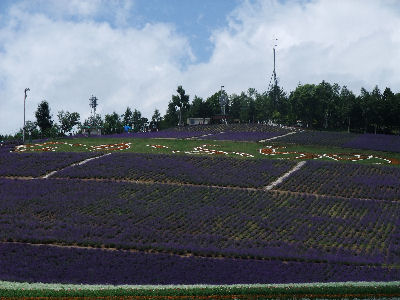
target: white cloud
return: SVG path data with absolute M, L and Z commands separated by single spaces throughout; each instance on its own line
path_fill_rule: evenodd
M 214 32 L 213 39 L 215 48 L 208 64 L 193 65 L 184 84 L 200 95 L 209 95 L 210 89 L 217 92 L 219 85 L 224 85 L 229 93 L 243 91 L 252 86 L 261 91 L 266 90 L 273 68 L 272 38 L 277 37 L 278 41 L 276 66 L 281 85 L 288 91 L 294 90 L 298 83 L 318 83 L 324 80 L 342 85 L 346 85 L 358 95 L 362 86 L 371 90 L 376 83 L 382 89 L 388 85 L 396 92 L 400 83 L 400 72 L 397 67 L 400 63 L 400 15 L 399 4 L 394 1 L 351 0 L 334 1 L 326 0 L 305 2 L 262 0 L 253 2 L 245 1 L 229 16 L 229 26 Z
M 61 110 L 77 111 L 85 118 L 89 113 L 88 99 L 92 93 L 99 98 L 99 113 L 123 112 L 127 106 L 138 109 L 149 118 L 156 107 L 163 114 L 177 85 L 181 84 L 192 97 L 196 94 L 205 98 L 218 91 L 221 85 L 225 86 L 228 93 L 238 93 L 252 86 L 261 92 L 266 89 L 273 69 L 272 40 L 274 36 L 278 38 L 277 57 L 277 71 L 281 85 L 288 92 L 294 89 L 298 83 L 318 83 L 323 80 L 347 86 L 357 94 L 362 86 L 370 90 L 377 83 L 381 89 L 388 86 L 398 93 L 400 82 L 400 30 L 400 7 L 397 1 L 349 0 L 333 1 L 291 1 L 279 2 L 275 0 L 244 1 L 228 18 L 228 26 L 216 29 L 210 38 L 214 46 L 209 62 L 196 63 L 187 38 L 178 35 L 172 25 L 152 23 L 140 29 L 129 27 L 129 20 L 133 18 L 134 2 L 94 0 L 86 1 L 47 1 L 37 0 L 43 7 L 33 9 L 30 1 L 17 3 L 8 13 L 1 16 L 3 27 L 0 27 L 0 133 L 16 132 L 21 126 L 23 118 L 23 91 L 27 86 L 31 89 L 27 104 L 27 119 L 34 120 L 34 112 L 42 99 L 48 100 L 54 116 Z M 101 23 L 98 16 L 106 16 Z
M 165 109 L 169 100 L 181 77 L 181 60 L 192 56 L 187 40 L 177 35 L 171 26 L 162 24 L 147 25 L 141 29 L 125 28 L 113 28 L 107 23 L 97 23 L 92 21 L 76 22 L 61 20 L 52 20 L 43 14 L 31 14 L 14 10 L 14 16 L 9 26 L 0 30 L 0 43 L 3 49 L 0 53 L 0 71 L 2 83 L 0 93 L 0 133 L 16 132 L 23 124 L 23 92 L 26 87 L 30 88 L 27 101 L 27 120 L 34 120 L 34 112 L 41 100 L 46 99 L 49 103 L 54 119 L 58 110 L 78 111 L 82 117 L 87 117 L 90 111 L 88 98 L 93 94 L 99 98 L 99 112 L 103 114 L 115 111 L 122 114 L 127 106 L 138 109 L 149 117 L 155 108 Z

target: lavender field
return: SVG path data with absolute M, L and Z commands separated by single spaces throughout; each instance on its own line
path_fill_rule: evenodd
M 109 251 L 101 249 L 83 249 L 42 245 L 38 246 L 18 243 L 0 243 L 0 279 L 12 281 L 59 283 L 59 282 L 95 284 L 101 283 L 116 284 L 129 284 L 133 283 L 150 284 L 196 284 L 200 282 L 207 284 L 230 284 L 264 282 L 277 283 L 295 283 L 328 281 L 335 282 L 352 281 L 357 278 L 363 281 L 389 281 L 400 278 L 400 270 L 382 266 L 359 266 L 340 264 L 297 262 L 293 261 L 237 259 L 231 258 L 222 259 L 207 257 L 185 257 L 163 253 L 142 253 L 123 251 Z
M 84 165 L 67 168 L 60 172 L 54 175 L 55 177 L 74 178 L 108 178 L 153 181 L 158 182 L 189 183 L 207 185 L 249 187 L 263 187 L 293 167 L 295 163 L 291 161 L 267 160 L 252 159 L 240 160 L 228 157 L 186 156 L 155 154 L 115 153 L 100 160 L 94 160 Z
M 5 152 L 0 154 L 0 176 L 31 176 L 35 177 L 43 175 L 51 171 L 57 170 L 68 166 L 76 162 L 82 161 L 86 159 L 100 155 L 100 153 L 92 153 L 86 152 L 78 153 L 74 152 L 56 153 L 49 152 L 33 153 L 13 153 Z
M 339 196 L 350 198 L 364 198 L 382 200 L 400 201 L 400 169 L 397 167 L 373 165 L 364 165 L 332 162 L 308 161 L 305 166 L 280 185 L 278 189 L 296 192 L 303 192 Z
M 391 281 L 400 279 L 400 174 L 399 167 L 309 160 L 285 178 L 283 175 L 296 168 L 298 161 L 288 160 L 225 157 L 221 155 L 163 154 L 120 152 L 102 156 L 102 152 L 56 153 L 10 153 L 4 150 L 0 156 L 0 280 L 42 282 L 117 284 L 202 284 L 275 283 L 357 281 Z M 99 157 L 80 165 L 73 164 L 94 157 Z M 39 177 L 54 171 L 49 179 Z M 243 134 L 237 128 L 236 136 Z M 273 189 L 266 188 L 274 182 Z M 279 183 L 274 183 L 279 178 L 283 180 Z

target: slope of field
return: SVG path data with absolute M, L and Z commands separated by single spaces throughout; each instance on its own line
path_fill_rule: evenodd
M 240 160 L 232 158 L 216 156 L 213 157 L 201 156 L 150 154 L 122 153 L 116 153 L 99 160 L 94 160 L 84 165 L 67 168 L 53 176 L 57 177 L 80 178 L 107 178 L 137 180 L 177 183 L 189 183 L 207 185 L 248 187 L 262 187 L 273 181 L 281 175 L 291 169 L 296 164 L 291 161 L 270 160 L 266 159 L 262 160 L 254 159 Z
M 305 166 L 280 185 L 277 189 L 295 192 L 303 192 L 328 195 L 333 195 L 351 198 L 364 198 L 382 200 L 400 201 L 400 169 L 397 167 L 373 165 L 369 165 L 349 164 L 333 162 L 308 161 Z
M 399 168 L 372 164 L 398 162 L 383 156 L 373 160 L 366 149 L 360 154 L 354 153 L 328 154 L 318 148 L 313 155 L 305 151 L 255 143 L 223 142 L 208 143 L 191 140 L 141 140 L 133 141 L 92 139 L 74 144 L 48 142 L 42 145 L 29 145 L 28 150 L 80 147 L 80 153 L 5 153 L 0 154 L 0 201 L 0 280 L 116 284 L 202 284 L 321 282 L 354 281 L 391 281 L 400 279 L 400 225 L 398 216 L 400 212 Z M 345 160 L 350 156 L 350 163 L 324 162 L 319 159 Z M 265 188 L 279 178 L 285 179 L 268 192 Z M 96 156 L 100 157 L 81 165 L 68 165 Z M 365 166 L 352 161 L 356 157 L 366 159 Z M 48 180 L 38 177 L 56 171 Z M 304 164 L 297 165 L 299 159 L 312 158 Z M 113 151 L 127 151 L 104 156 L 100 154 Z M 284 174 L 294 171 L 287 179 Z M 30 180 L 22 176 L 37 177 Z
M 101 153 L 78 153 L 74 152 L 56 153 L 49 152 L 31 153 L 11 153 L 7 152 L 0 154 L 0 176 L 31 176 L 35 177 L 43 175 L 51 171 L 57 170 L 68 166 L 76 162 L 82 161 L 89 158 L 101 155 Z

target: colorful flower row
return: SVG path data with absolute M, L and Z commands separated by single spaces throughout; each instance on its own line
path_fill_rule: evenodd
M 82 147 L 87 150 L 92 151 L 109 151 L 124 150 L 129 149 L 132 143 L 128 142 L 129 143 L 119 143 L 113 144 L 97 145 L 89 146 L 85 144 L 76 143 L 60 142 L 43 142 L 45 143 L 18 145 L 15 149 L 15 151 L 9 151 L 12 152 L 30 152 L 34 151 L 39 152 L 55 151 L 58 147 L 55 145 L 67 145 L 71 147 Z
M 330 159 L 336 161 L 351 161 L 376 160 L 381 162 L 375 164 L 379 164 L 384 163 L 388 164 L 399 165 L 400 164 L 400 160 L 393 158 L 386 158 L 381 156 L 361 154 L 351 153 L 336 153 L 338 154 L 330 153 L 325 153 L 321 154 L 304 152 L 290 151 L 281 151 L 281 149 L 287 148 L 283 146 L 265 146 L 265 148 L 260 149 L 259 152 L 264 155 L 271 156 L 283 156 L 278 159 Z
M 255 156 L 247 153 L 231 151 L 233 152 L 230 152 L 212 149 L 209 149 L 209 147 L 219 147 L 219 145 L 215 145 L 205 144 L 204 145 L 192 148 L 194 149 L 190 151 L 173 150 L 170 152 L 175 153 L 196 154 L 201 154 L 220 155 L 224 155 L 233 154 L 238 155 L 243 157 L 252 158 Z M 161 145 L 147 145 L 145 146 L 151 147 L 155 149 L 168 149 L 169 147 Z

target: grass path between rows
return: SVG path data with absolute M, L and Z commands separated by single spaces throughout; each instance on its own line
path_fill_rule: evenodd
M 308 298 L 327 298 L 331 299 L 356 298 L 360 299 L 400 297 L 400 281 L 386 282 L 348 282 L 326 283 L 304 283 L 282 284 L 246 284 L 224 285 L 112 285 L 92 285 L 60 284 L 38 283 L 23 283 L 4 281 L 0 281 L 0 296 L 5 297 L 92 297 L 125 296 L 138 297 L 133 299 L 168 299 L 202 299 L 260 299 L 283 298 L 297 299 Z

